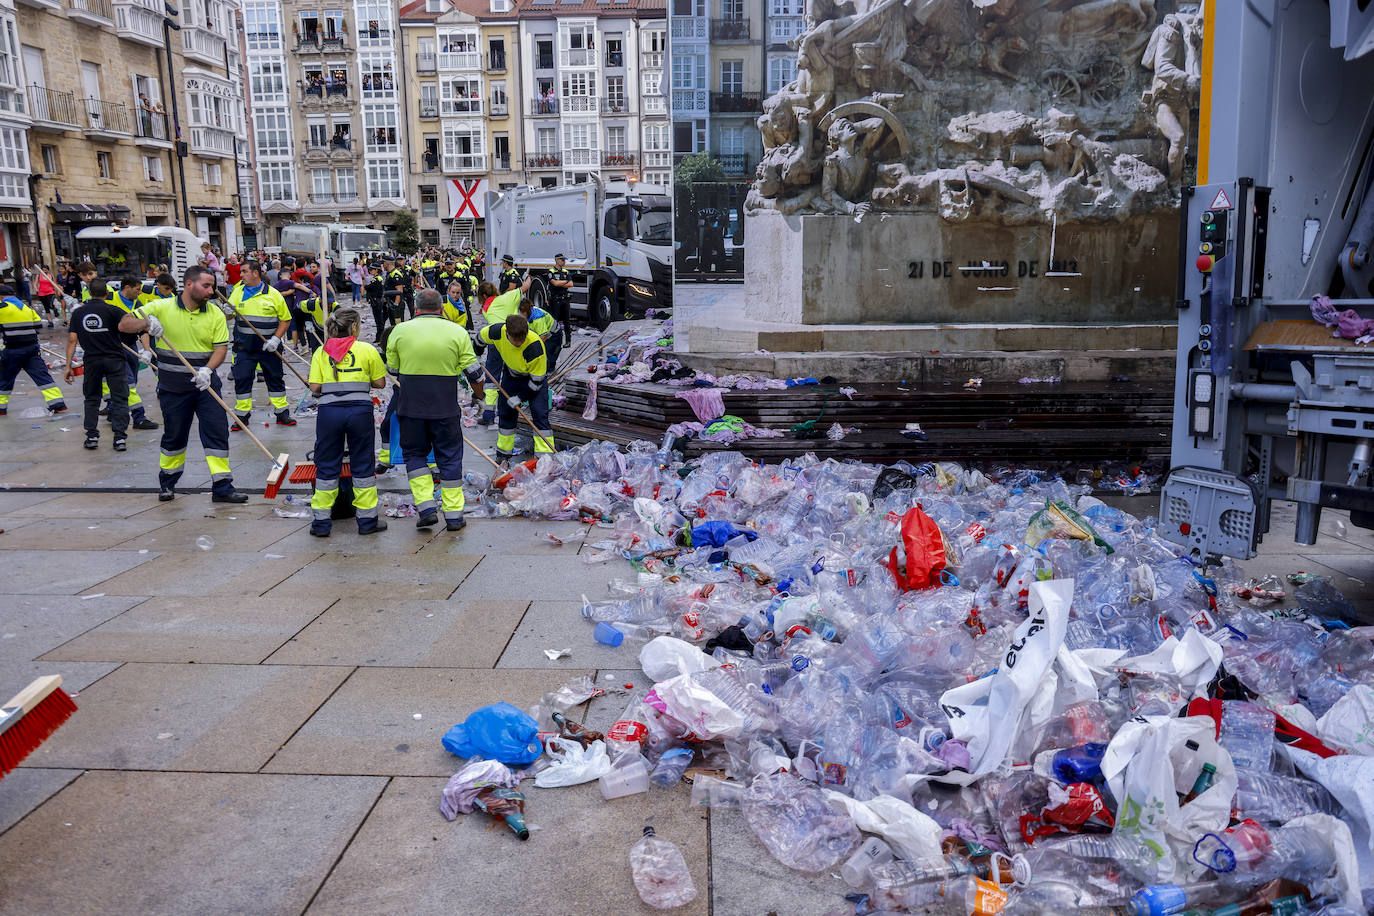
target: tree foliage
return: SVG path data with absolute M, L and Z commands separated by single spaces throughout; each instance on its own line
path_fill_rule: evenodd
M 415 212 L 411 210 L 400 210 L 395 213 L 393 224 L 393 229 L 395 241 L 395 247 L 398 253 L 405 255 L 413 255 L 418 251 L 419 245 L 418 225 Z

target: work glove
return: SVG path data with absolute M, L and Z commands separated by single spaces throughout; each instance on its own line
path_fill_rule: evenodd
M 151 350 L 144 348 L 140 348 L 137 355 L 144 363 L 150 366 L 154 364 L 155 356 Z
M 153 338 L 160 338 L 163 334 L 163 328 L 159 320 L 155 317 L 150 316 L 146 318 L 148 334 Z
M 208 367 L 201 367 L 196 370 L 194 383 L 196 388 L 203 391 L 210 389 L 213 375 L 213 371 Z
M 512 395 L 507 398 L 508 405 L 513 409 L 519 410 L 522 406 L 522 402 L 520 398 Z
M 263 350 L 269 353 L 273 353 L 277 352 L 283 342 L 279 336 L 274 335 L 266 340 L 263 345 Z

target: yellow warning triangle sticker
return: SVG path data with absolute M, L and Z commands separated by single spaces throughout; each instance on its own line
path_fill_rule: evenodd
M 1219 188 L 1212 202 L 1208 209 L 1215 210 L 1223 209 L 1230 210 L 1233 206 L 1224 188 Z

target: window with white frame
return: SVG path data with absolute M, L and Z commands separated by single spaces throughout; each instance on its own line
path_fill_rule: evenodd
M 556 154 L 558 151 L 557 140 L 557 133 L 555 128 L 538 128 L 536 131 L 536 150 L 539 154 L 544 155 Z
M 723 95 L 736 96 L 741 95 L 743 84 L 743 60 L 721 60 L 720 65 L 720 91 Z
M 776 44 L 788 43 L 802 32 L 805 20 L 800 16 L 784 18 L 771 18 L 769 24 L 770 42 Z
M 212 163 L 206 162 L 202 164 L 202 176 L 203 184 L 207 187 L 218 187 L 222 185 L 222 169 L 220 163 Z
M 672 88 L 677 89 L 705 89 L 705 82 L 704 56 L 692 54 L 674 54 L 672 60 Z
M 152 156 L 142 155 L 143 172 L 146 180 L 152 182 L 158 182 L 163 181 L 163 159 L 159 156 Z
M 597 161 L 597 122 L 570 122 L 564 125 L 563 138 L 564 142 L 563 155 L 563 168 L 585 167 L 599 165 Z
M 420 217 L 438 217 L 437 196 L 437 185 L 422 185 L 419 187 L 420 207 Z
M 401 182 L 401 165 L 393 161 L 367 164 L 368 197 L 373 200 L 382 199 L 398 200 L 403 198 Z
M 392 43 L 392 8 L 390 3 L 379 0 L 367 0 L 354 4 L 358 14 L 357 30 L 359 47 L 381 47 L 390 48 Z
M 480 35 L 476 28 L 441 28 L 438 32 L 438 67 L 443 70 L 482 70 Z
M 513 7 L 512 0 L 490 0 L 490 13 L 507 13 L 511 11 Z
M 667 42 L 667 34 L 665 30 L 659 29 L 647 30 L 642 33 L 641 39 L 643 46 L 642 50 L 647 53 L 661 54 L 666 50 Z
M 337 169 L 335 175 L 338 201 L 345 202 L 356 200 L 357 196 L 356 177 L 355 169 L 350 167 Z
M 606 104 L 609 113 L 621 113 L 627 110 L 627 102 L 625 94 L 625 78 L 621 76 L 608 76 L 606 80 Z
M 361 82 L 362 98 L 369 99 L 392 98 L 397 93 L 390 55 L 383 56 L 369 55 L 363 57 L 360 63 L 362 78 Z
M 308 149 L 328 149 L 330 134 L 328 125 L 324 116 L 312 116 L 307 120 L 308 136 Z
M 486 170 L 485 129 L 481 121 L 444 124 L 442 134 L 442 148 L 445 173 L 482 170 Z
M 646 168 L 667 168 L 671 166 L 670 136 L 669 124 L 665 123 L 651 123 L 643 125 L 643 163 Z
M 459 76 L 440 79 L 440 115 L 445 116 L 479 114 L 483 113 L 482 84 L 480 77 L 474 76 Z
M 719 151 L 721 156 L 744 156 L 744 132 L 742 128 L 736 127 L 725 127 L 720 129 L 719 138 Z
M 258 156 L 262 158 L 287 157 L 291 156 L 290 129 L 290 116 L 285 110 L 275 109 L 254 111 L 255 137 Z
M 112 154 L 107 151 L 97 151 L 96 155 L 97 173 L 99 178 L 104 179 L 114 179 L 114 171 Z
M 495 116 L 507 114 L 509 109 L 509 103 L 506 88 L 506 82 L 503 80 L 497 80 L 492 82 L 491 87 L 491 109 L 490 113 Z
M 313 202 L 330 202 L 332 195 L 332 175 L 330 170 L 326 168 L 311 169 L 311 194 Z
M 605 150 L 607 154 L 623 155 L 627 153 L 627 129 L 623 126 L 606 127 L 606 143 Z
M 346 28 L 343 10 L 325 10 L 323 16 L 323 38 L 328 41 L 342 41 Z
M 295 169 L 291 163 L 260 163 L 258 169 L 258 180 L 261 199 L 266 203 L 292 201 L 296 200 Z
M 442 12 L 443 0 L 426 0 L 425 12 L 435 14 Z
M 283 103 L 287 102 L 284 66 L 280 59 L 254 59 L 249 62 L 249 86 L 252 99 L 255 103 Z
M 365 149 L 370 154 L 399 152 L 397 121 L 397 113 L 394 106 L 376 105 L 370 106 L 364 105 L 363 110 L 363 122 Z
M 438 87 L 436 83 L 430 82 L 424 82 L 419 84 L 420 92 L 420 117 L 437 117 L 439 112 Z
M 796 78 L 796 60 L 794 56 L 786 55 L 784 56 L 770 57 L 768 61 L 768 95 L 776 94 Z
M 591 22 L 564 22 L 559 24 L 560 60 L 564 66 L 590 66 L 596 64 L 595 49 L 595 24 Z
M 596 94 L 596 77 L 594 73 L 586 71 L 569 71 L 562 74 L 561 83 L 562 111 L 566 113 L 581 112 L 595 112 L 597 107 Z
M 744 18 L 743 8 L 744 8 L 743 0 L 720 0 L 721 19 L 739 20 Z
M 278 3 L 261 0 L 249 0 L 244 7 L 244 26 L 248 50 L 275 50 L 281 48 L 281 27 Z
M 670 187 L 672 183 L 672 175 L 671 171 L 643 171 L 643 177 L 646 184 L 666 187 Z
M 0 23 L 0 111 L 25 112 L 26 105 L 22 83 L 19 46 L 13 14 L 6 10 Z

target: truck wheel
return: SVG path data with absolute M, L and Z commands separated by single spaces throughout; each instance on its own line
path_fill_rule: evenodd
M 530 298 L 534 307 L 547 310 L 548 294 L 543 280 L 537 278 L 531 283 L 530 294 Z
M 591 321 L 598 330 L 604 331 L 618 316 L 619 309 L 614 296 L 610 287 L 602 284 L 598 289 L 592 301 L 590 312 Z

